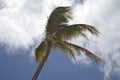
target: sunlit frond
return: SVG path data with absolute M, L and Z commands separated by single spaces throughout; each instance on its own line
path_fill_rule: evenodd
M 86 57 L 87 56 L 98 63 L 101 63 L 102 60 L 98 57 L 88 50 L 82 47 L 78 46 L 74 44 L 69 43 L 65 41 L 64 40 L 64 44 L 66 44 L 78 51 L 85 53 Z
M 66 53 L 69 57 L 75 61 L 76 61 L 75 54 L 71 48 L 67 45 L 61 42 L 57 42 L 56 45 L 56 47 L 60 48 L 61 50 L 65 52 L 65 55 Z
M 79 36 L 81 36 L 85 38 L 87 38 L 86 33 L 85 35 L 85 31 L 89 31 L 90 33 L 94 35 L 98 35 L 99 33 L 99 31 L 94 27 L 89 25 L 83 24 L 67 25 L 63 24 L 65 25 L 61 25 L 60 24 L 61 28 L 60 30 L 56 32 L 55 37 L 59 38 L 60 40 L 60 38 L 63 39 L 67 40 L 71 39 L 75 37 L 75 38 Z M 63 26 L 63 27 L 62 28 L 62 26 Z
M 42 60 L 46 53 L 46 45 L 45 41 L 42 41 L 40 45 L 36 48 L 35 53 L 36 61 L 40 62 Z
M 58 28 L 59 30 L 59 26 L 58 25 L 65 23 L 66 23 L 70 20 L 69 19 L 73 18 L 71 16 L 71 7 L 59 7 L 55 9 L 51 14 L 48 20 L 48 22 L 46 28 L 47 32 L 55 32 Z

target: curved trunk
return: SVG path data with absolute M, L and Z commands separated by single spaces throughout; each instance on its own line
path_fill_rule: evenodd
M 50 53 L 50 49 L 51 43 L 49 42 L 47 42 L 47 51 L 45 56 L 40 63 L 32 79 L 33 80 L 37 80 L 38 77 L 46 61 Z

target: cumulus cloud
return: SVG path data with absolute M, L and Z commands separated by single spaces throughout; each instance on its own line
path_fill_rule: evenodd
M 95 26 L 100 32 L 100 36 L 98 37 L 93 36 L 89 34 L 88 35 L 88 36 L 90 40 L 81 39 L 81 38 L 76 39 L 76 42 L 72 41 L 71 42 L 84 47 L 95 53 L 95 54 L 99 56 L 105 61 L 103 67 L 101 67 L 101 70 L 103 70 L 105 74 L 105 79 L 108 79 L 110 75 L 118 74 L 119 76 L 120 72 L 120 61 L 119 63 L 120 55 L 119 56 L 120 48 L 120 43 L 119 45 L 120 38 L 119 34 L 120 28 L 119 21 L 120 23 L 120 12 L 119 7 L 120 1 L 118 0 L 111 0 L 113 1 L 107 0 L 59 0 L 59 3 L 58 0 L 0 0 L 0 47 L 2 44 L 2 46 L 13 49 L 18 49 L 20 48 L 25 49 L 29 49 L 29 47 L 34 45 L 36 42 L 36 39 L 38 44 L 43 37 L 44 36 L 40 37 L 42 36 L 45 29 L 46 22 L 50 14 L 55 7 L 60 6 L 68 6 L 73 5 L 74 7 L 73 14 L 74 18 L 70 23 L 70 24 L 75 23 L 86 23 Z M 82 63 L 88 64 L 89 63 L 87 58 L 84 57 L 86 56 L 76 56 L 78 60 Z M 81 3 L 82 1 L 82 5 L 77 2 Z
M 90 40 L 85 40 L 79 39 L 78 42 L 71 41 L 74 42 L 72 43 L 78 44 L 90 50 L 103 59 L 104 63 L 104 64 L 101 68 L 101 70 L 103 70 L 105 74 L 105 79 L 109 79 L 110 75 L 115 75 L 115 74 L 119 75 L 120 73 L 120 61 L 119 63 L 120 55 L 120 42 L 119 44 L 120 38 L 119 32 L 120 30 L 120 24 L 119 26 L 120 18 L 120 14 L 119 5 L 120 1 L 118 0 L 111 1 L 107 0 L 88 0 L 83 4 L 85 5 L 76 5 L 74 11 L 74 17 L 75 17 L 73 21 L 70 22 L 73 23 L 77 23 L 81 22 L 82 23 L 86 23 L 91 25 L 96 26 L 96 27 L 100 32 L 100 33 L 99 37 L 95 37 L 89 34 L 88 35 L 88 36 Z M 77 56 L 78 60 L 82 61 L 81 57 Z M 86 60 L 85 58 L 82 59 Z M 80 43 L 81 42 L 83 43 Z
M 43 10 L 40 10 L 35 6 L 34 7 L 35 3 L 33 3 L 33 6 L 29 6 L 28 4 L 33 2 L 31 1 L 33 0 L 29 0 L 29 2 L 25 0 L 20 0 L 22 1 L 16 0 L 5 0 L 0 4 L 4 3 L 6 6 L 2 9 L 0 11 L 0 45 L 2 45 L 8 48 L 14 49 L 14 48 L 18 49 L 19 48 L 27 49 L 32 45 L 34 44 L 34 39 L 38 36 L 44 31 L 44 27 L 41 26 L 45 26 L 43 25 L 46 23 L 41 20 L 44 16 L 41 15 L 41 11 Z M 42 9 L 41 5 L 37 5 L 37 7 L 40 7 Z M 38 9 L 39 11 L 37 12 Z M 36 13 L 35 11 L 36 10 Z

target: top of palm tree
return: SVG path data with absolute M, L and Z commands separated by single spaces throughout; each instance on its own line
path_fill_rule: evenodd
M 70 19 L 72 19 L 71 14 L 71 7 L 67 6 L 69 7 L 59 7 L 54 10 L 51 14 L 48 20 L 48 22 L 46 28 L 46 39 L 40 43 L 40 45 L 36 48 L 35 52 L 36 60 L 41 63 L 40 64 L 37 70 L 34 75 L 32 80 L 36 80 L 41 70 L 45 63 L 52 48 L 59 48 L 65 52 L 65 54 L 66 54 L 72 59 L 76 61 L 76 59 L 75 54 L 73 50 L 79 51 L 78 52 L 78 53 L 82 52 L 91 59 L 97 62 L 97 63 L 101 63 L 101 59 L 88 50 L 84 48 L 74 44 L 67 42 L 67 40 L 69 40 L 73 38 L 79 36 L 83 36 L 81 37 L 87 38 L 87 34 L 86 36 L 85 32 L 88 31 L 92 34 L 94 35 L 98 35 L 99 31 L 94 27 L 86 24 L 79 24 L 69 25 L 67 24 Z
M 94 35 L 98 35 L 99 33 L 99 32 L 95 27 L 85 24 L 77 24 L 69 25 L 67 24 L 70 19 L 72 19 L 71 8 L 73 7 L 69 6 L 67 7 L 57 7 L 51 14 L 48 20 L 48 22 L 46 28 L 46 39 L 41 43 L 40 44 L 36 49 L 35 51 L 36 59 L 37 61 L 41 61 L 45 55 L 47 50 L 47 41 L 50 41 L 52 45 L 50 46 L 58 47 L 64 51 L 69 56 L 73 59 L 76 60 L 75 55 L 73 49 L 79 51 L 84 52 L 86 56 L 87 56 L 98 63 L 102 62 L 100 58 L 96 56 L 91 52 L 86 49 L 76 45 L 68 43 L 67 40 L 73 39 L 75 36 L 75 38 L 79 36 L 81 36 L 87 39 L 87 35 L 84 33 L 87 31 Z

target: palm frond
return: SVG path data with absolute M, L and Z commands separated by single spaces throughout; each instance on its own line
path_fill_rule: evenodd
M 54 32 L 60 27 L 58 25 L 65 23 L 66 23 L 70 20 L 69 19 L 73 18 L 71 16 L 71 7 L 59 7 L 55 9 L 51 14 L 48 20 L 48 22 L 46 28 L 47 32 Z
M 63 42 L 76 50 L 81 52 L 82 51 L 84 53 L 86 53 L 84 54 L 93 60 L 98 63 L 101 63 L 102 60 L 98 57 L 88 50 L 82 47 L 78 46 L 74 44 L 69 43 L 65 41 Z
M 56 46 L 60 48 L 61 50 L 65 52 L 65 54 L 66 54 L 72 59 L 75 61 L 76 61 L 75 54 L 71 48 L 67 45 L 62 42 L 56 42 Z
M 35 53 L 36 61 L 40 62 L 42 60 L 46 53 L 46 42 L 44 41 L 42 41 L 39 46 L 35 49 Z
M 67 25 L 63 24 L 65 25 L 60 25 L 61 29 L 58 29 L 60 30 L 56 32 L 55 37 L 67 40 L 74 38 L 73 37 L 77 38 L 75 37 L 81 36 L 87 39 L 87 37 L 85 33 L 85 31 L 89 31 L 90 33 L 94 35 L 98 35 L 99 33 L 99 32 L 95 27 L 85 24 L 79 24 L 71 25 Z M 63 26 L 63 27 L 62 28 L 62 26 Z

